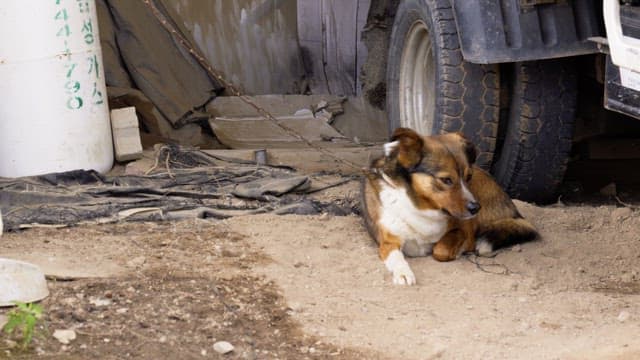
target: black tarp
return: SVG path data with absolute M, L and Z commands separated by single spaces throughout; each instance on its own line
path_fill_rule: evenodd
M 141 1 L 119 0 L 97 0 L 97 6 L 106 83 L 112 106 L 136 106 L 146 130 L 161 135 L 172 127 L 176 129 L 187 124 L 207 119 L 208 115 L 204 111 L 204 106 L 210 101 L 223 89 L 221 85 L 195 57 L 199 51 L 175 14 L 159 0 Z
M 313 214 L 328 212 L 337 215 L 345 215 L 357 211 L 354 204 L 346 203 L 321 202 L 312 199 L 309 194 L 321 189 L 311 187 L 310 177 L 298 174 L 295 170 L 284 167 L 259 166 L 240 160 L 215 158 L 196 149 L 165 145 L 156 150 L 156 163 L 145 176 L 105 176 L 93 171 L 82 170 L 19 178 L 0 178 L 0 206 L 3 216 L 5 230 L 14 230 L 42 225 L 67 226 L 85 223 L 104 223 L 137 220 L 171 220 L 189 218 L 225 218 L 233 216 L 272 212 L 279 214 Z M 333 185 L 352 180 L 347 177 Z

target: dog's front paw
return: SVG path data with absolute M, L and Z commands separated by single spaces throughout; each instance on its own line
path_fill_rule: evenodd
M 411 286 L 416 284 L 416 279 L 414 274 L 411 269 L 407 263 L 405 263 L 404 266 L 399 266 L 393 270 L 393 283 L 396 285 L 407 285 Z
M 393 279 L 393 283 L 397 285 L 413 285 L 417 282 L 415 276 L 400 250 L 394 250 L 390 252 L 385 260 L 385 264 L 388 270 L 392 273 Z

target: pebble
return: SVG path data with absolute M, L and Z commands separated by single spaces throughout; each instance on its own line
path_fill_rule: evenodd
M 2 329 L 7 322 L 8 321 L 8 317 L 6 315 L 0 314 L 0 329 Z
M 624 220 L 628 218 L 632 215 L 632 211 L 630 208 L 624 207 L 620 207 L 615 209 L 611 212 L 611 219 L 614 221 L 620 221 Z
M 216 352 L 220 354 L 226 354 L 234 350 L 234 346 L 230 343 L 226 341 L 219 341 L 215 343 L 214 343 L 213 347 Z
M 633 282 L 634 281 L 634 277 L 633 274 L 629 273 L 625 273 L 620 276 L 621 283 L 622 282 L 627 283 Z
M 72 317 L 75 321 L 80 322 L 84 322 L 86 321 L 88 316 L 86 311 L 80 307 L 72 312 Z
M 140 267 L 144 265 L 146 261 L 146 257 L 144 256 L 138 256 L 140 257 L 136 257 L 127 262 L 127 265 L 130 267 Z
M 619 322 L 624 322 L 630 318 L 630 313 L 626 311 L 621 311 L 618 316 L 617 319 Z
M 96 307 L 100 307 L 107 306 L 111 305 L 112 301 L 108 299 L 96 298 L 91 298 L 89 301 L 89 303 L 96 306 Z
M 69 344 L 70 342 L 71 341 L 76 339 L 76 333 L 74 330 L 70 329 L 58 329 L 54 331 L 53 336 L 56 339 L 61 343 L 64 344 Z
M 521 252 L 522 250 L 522 246 L 519 244 L 518 244 L 514 246 L 513 245 L 512 250 L 514 252 Z

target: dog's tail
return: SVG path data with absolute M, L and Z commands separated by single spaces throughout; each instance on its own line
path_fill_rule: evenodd
M 496 220 L 490 223 L 478 232 L 476 244 L 476 252 L 480 255 L 486 255 L 498 249 L 534 240 L 538 238 L 538 233 L 533 225 L 525 219 L 521 217 Z

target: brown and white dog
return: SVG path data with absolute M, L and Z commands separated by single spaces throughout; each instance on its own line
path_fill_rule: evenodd
M 432 255 L 437 261 L 448 261 L 456 259 L 462 253 L 475 251 L 480 255 L 485 255 L 499 248 L 536 239 L 537 235 L 534 226 L 522 217 L 511 200 L 489 174 L 474 165 L 476 154 L 475 146 L 458 133 L 424 137 L 407 128 L 399 128 L 394 133 L 390 142 L 384 145 L 385 155 L 373 161 L 362 185 L 363 205 L 363 215 L 369 232 L 379 245 L 379 255 L 393 276 L 393 284 L 412 285 L 416 283 L 415 276 L 404 256 L 414 257 Z

